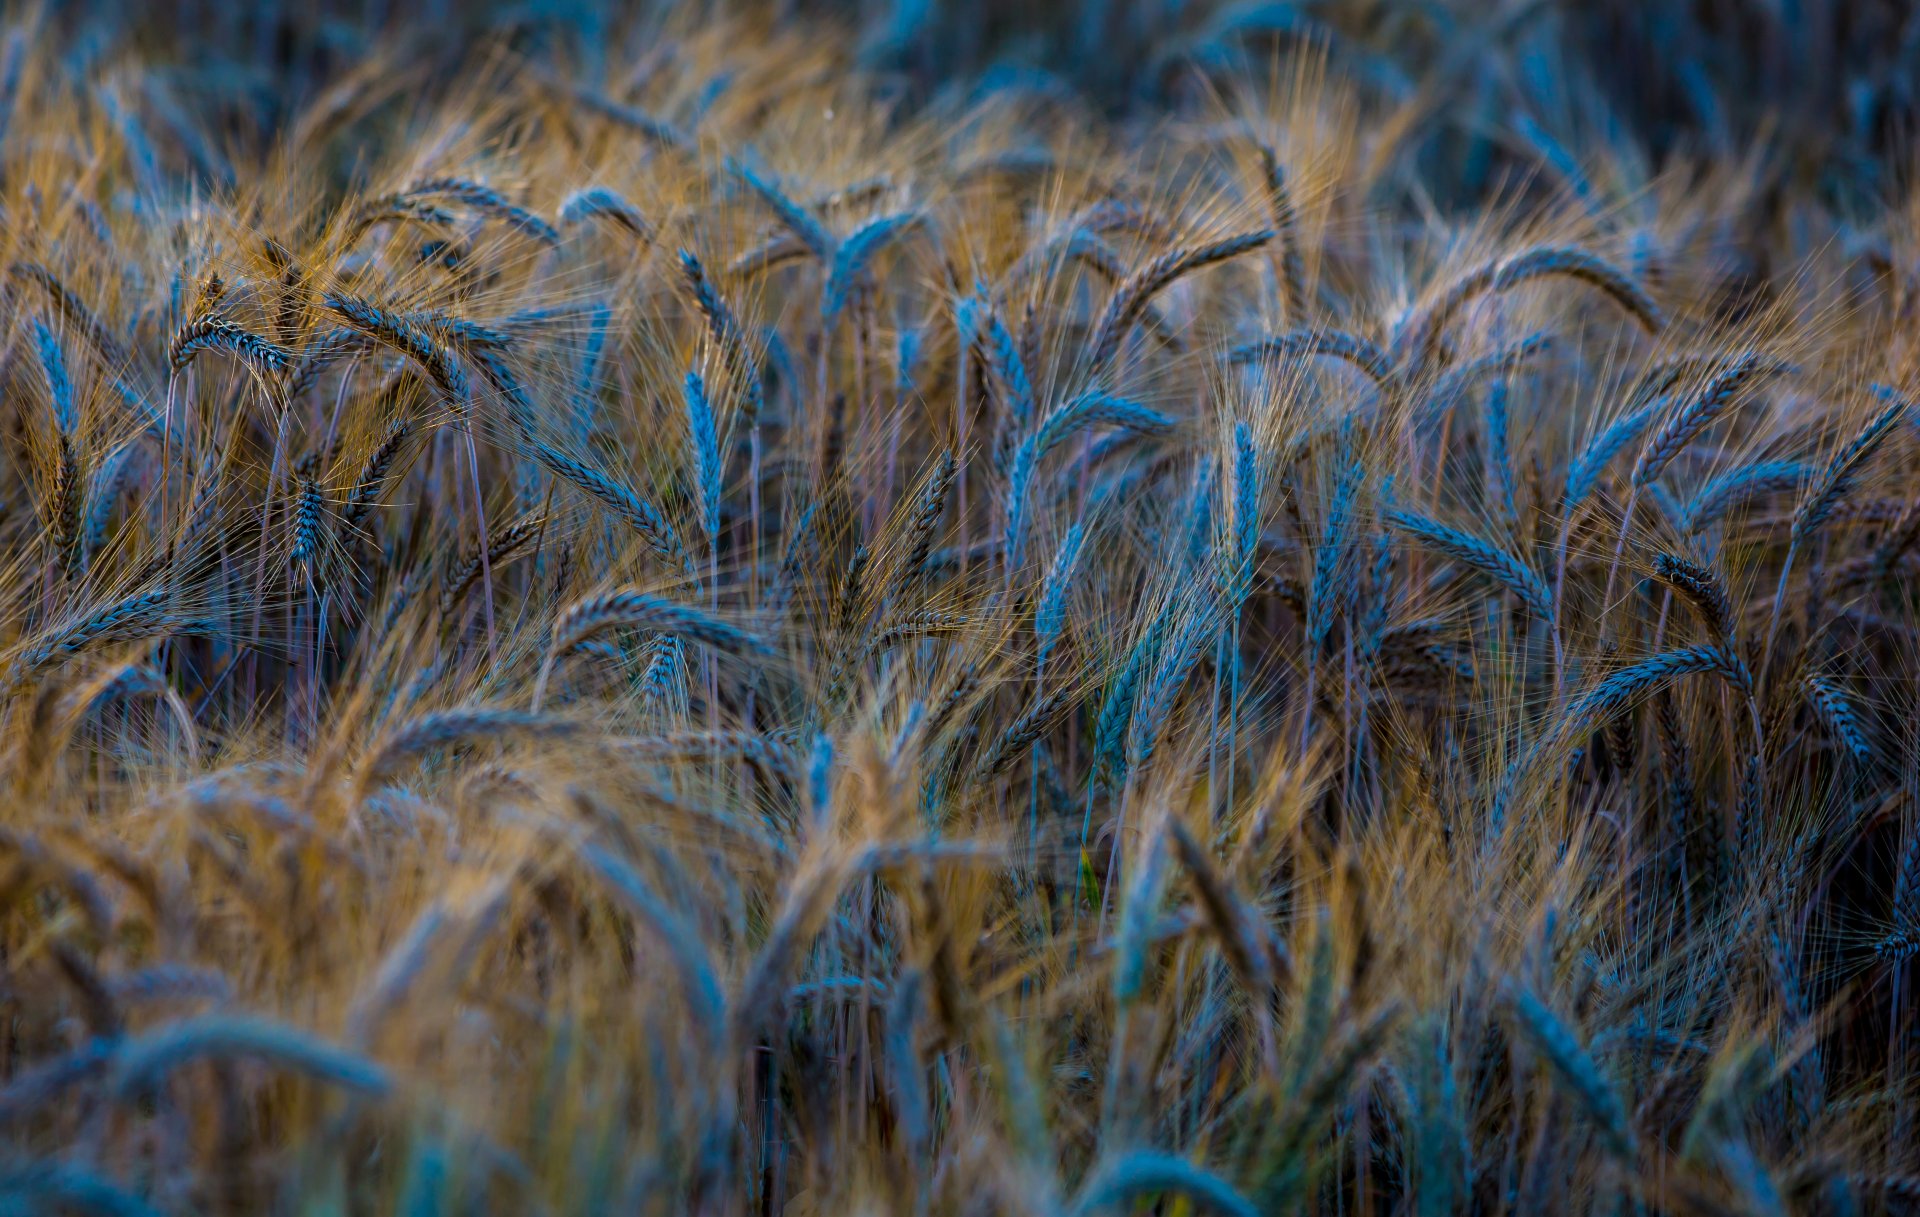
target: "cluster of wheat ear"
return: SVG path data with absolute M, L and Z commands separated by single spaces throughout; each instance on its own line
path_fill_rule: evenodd
M 1099 119 L 1044 75 L 969 78 L 906 100 L 856 65 L 853 34 L 702 15 L 612 27 L 604 72 L 522 38 L 494 43 L 450 78 L 371 52 L 261 133 L 131 47 L 108 55 L 47 14 L 10 32 L 0 86 L 0 1211 L 25 1213 L 1062 1214 L 1842 1214 L 1909 1211 L 1920 1194 L 1920 208 L 1853 213 L 1759 149 L 1649 170 L 1627 140 L 1579 146 L 1528 118 L 1484 207 L 1441 208 L 1425 189 L 1460 65 L 1370 76 L 1391 52 L 1300 41 L 1193 98 Z M 1449 36 L 1478 65 L 1524 26 L 1517 17 Z

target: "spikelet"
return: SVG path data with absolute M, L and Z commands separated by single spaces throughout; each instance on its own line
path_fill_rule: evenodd
M 1873 757 L 1873 748 L 1859 725 L 1858 718 L 1849 699 L 1837 683 L 1812 672 L 1806 672 L 1801 681 L 1809 703 L 1814 707 L 1834 738 L 1846 751 L 1854 764 L 1861 765 L 1869 763 Z
M 967 614 L 938 610 L 920 610 L 896 617 L 864 642 L 863 652 L 868 657 L 881 654 L 905 643 L 930 636 L 953 633 L 964 627 L 968 620 Z
M 896 591 L 901 591 L 924 574 L 936 529 L 946 509 L 957 471 L 957 463 L 952 449 L 942 449 L 907 521 L 899 568 L 894 583 Z
M 1574 730 L 1600 724 L 1627 705 L 1680 677 L 1696 673 L 1711 673 L 1719 676 L 1743 695 L 1751 696 L 1753 688 L 1752 678 L 1739 658 L 1714 645 L 1697 645 L 1666 651 L 1629 666 L 1609 676 L 1570 706 L 1563 723 Z
M 886 1049 L 895 1083 L 901 1122 L 910 1154 L 924 1154 L 930 1147 L 932 1132 L 931 1103 L 927 1092 L 926 1069 L 915 1047 L 915 1029 L 923 1002 L 924 981 L 922 971 L 909 969 L 897 984 L 886 1014 Z
M 1307 592 L 1308 629 L 1310 657 L 1323 651 L 1336 623 L 1347 614 L 1357 592 L 1352 542 L 1355 501 L 1366 472 L 1358 460 L 1342 461 L 1329 501 L 1322 533 L 1314 550 L 1312 575 Z
M 1569 517 L 1590 495 L 1607 467 L 1618 454 L 1637 439 L 1650 425 L 1657 412 L 1657 403 L 1643 406 L 1620 417 L 1591 439 L 1569 467 L 1565 492 L 1565 510 Z
M 452 228 L 457 221 L 451 213 L 420 200 L 396 195 L 387 195 L 363 202 L 352 212 L 345 225 L 346 245 L 351 246 L 368 230 L 383 223 L 415 223 L 434 228 Z
M 1071 708 L 1071 691 L 1062 687 L 1038 698 L 995 739 L 975 765 L 971 781 L 987 781 L 1007 771 Z
M 1222 582 L 1223 600 L 1231 611 L 1237 612 L 1251 593 L 1261 526 L 1261 504 L 1263 484 L 1260 456 L 1250 427 L 1244 422 L 1237 422 L 1234 429 L 1230 463 L 1230 517 L 1217 546 L 1216 563 Z
M 1227 880 L 1188 828 L 1176 817 L 1170 817 L 1167 826 L 1178 856 L 1193 879 L 1203 906 L 1219 940 L 1223 955 L 1256 996 L 1262 998 L 1274 985 L 1273 969 L 1255 922 L 1255 916 L 1232 890 Z
M 381 440 L 368 453 L 361 465 L 341 514 L 342 524 L 350 530 L 359 528 L 374 506 L 412 430 L 410 421 L 403 416 L 395 418 L 389 423 Z
M 718 758 L 733 758 L 747 761 L 777 780 L 792 781 L 797 773 L 792 753 L 784 740 L 761 733 L 737 731 L 686 731 L 659 735 L 625 738 L 615 742 L 619 750 L 631 756 L 652 761 L 685 760 L 710 760 Z
M 7 685 L 15 686 L 50 664 L 99 644 L 156 636 L 176 621 L 171 609 L 173 597 L 169 588 L 158 588 L 134 594 L 37 635 L 18 652 L 8 670 Z
M 1503 378 L 1492 383 L 1486 395 L 1485 412 L 1489 495 L 1494 501 L 1489 505 L 1511 530 L 1518 528 L 1519 514 L 1516 502 L 1511 447 L 1508 386 Z
M 722 473 L 717 424 L 706 391 L 705 383 L 696 371 L 688 371 L 683 382 L 683 394 L 687 410 L 690 459 L 702 527 L 706 534 L 711 551 L 718 551 L 720 544 L 720 515 L 722 491 Z
M 312 478 L 302 478 L 299 483 L 294 504 L 293 532 L 289 554 L 290 560 L 295 566 L 311 566 L 318 552 L 324 502 L 317 483 Z

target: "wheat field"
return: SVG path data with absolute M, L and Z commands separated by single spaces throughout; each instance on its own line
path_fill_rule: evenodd
M 1920 75 L 1920 20 L 1898 5 L 1447 3 L 1016 5 L 450 6 L 381 18 L 366 4 L 195 6 L 13 9 L 0 44 L 0 1212 L 114 1214 L 1408 1214 L 1861 1214 L 1920 1206 L 1920 209 L 1903 188 Z

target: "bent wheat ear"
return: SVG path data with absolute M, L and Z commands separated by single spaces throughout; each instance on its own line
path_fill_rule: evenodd
M 545 516 L 533 515 L 512 522 L 496 530 L 486 541 L 484 556 L 477 550 L 448 568 L 443 580 L 439 608 L 442 615 L 451 612 L 481 576 L 484 569 L 498 569 L 512 556 L 541 534 L 547 523 Z
M 1573 731 L 1586 729 L 1611 717 L 1623 707 L 1684 675 L 1699 673 L 1711 673 L 1719 676 L 1744 695 L 1751 696 L 1753 688 L 1752 678 L 1741 660 L 1718 646 L 1702 644 L 1666 651 L 1618 671 L 1604 680 L 1570 706 L 1562 725 Z
M 1606 467 L 1629 444 L 1638 438 L 1650 424 L 1658 409 L 1658 402 L 1642 407 L 1616 420 L 1591 440 L 1569 467 L 1565 492 L 1565 509 L 1569 517 L 1593 491 Z
M 1757 379 L 1787 371 L 1789 366 L 1754 352 L 1746 352 L 1715 376 L 1649 440 L 1635 464 L 1632 474 L 1632 484 L 1642 486 L 1656 478 L 1673 459 L 1725 413 L 1741 391 Z
M 1637 1152 L 1636 1139 L 1617 1091 L 1559 1018 L 1527 988 L 1518 985 L 1509 985 L 1507 992 L 1508 1003 L 1524 1036 L 1572 1092 L 1600 1132 L 1609 1151 L 1620 1160 L 1631 1163 Z
M 757 172 L 743 161 L 729 157 L 727 168 L 746 185 L 772 212 L 813 257 L 824 263 L 832 261 L 836 243 L 821 223 L 802 205 L 790 197 L 769 179 Z
M 1911 415 L 1915 404 L 1881 385 L 1875 389 L 1889 403 L 1873 418 L 1836 454 L 1813 482 L 1794 513 L 1792 532 L 1797 539 L 1821 527 L 1839 502 L 1850 493 L 1853 477 L 1870 458 L 1899 422 Z
M 412 359 L 446 395 L 457 412 L 464 412 L 472 398 L 471 383 L 452 355 L 421 328 L 400 316 L 386 311 L 363 299 L 338 293 L 328 293 L 323 299 L 324 307 L 341 317 L 350 327 Z
M 1176 1155 L 1150 1150 L 1135 1150 L 1107 1157 L 1091 1173 L 1066 1211 L 1069 1217 L 1093 1217 L 1101 1213 L 1130 1211 L 1141 1197 L 1169 1193 L 1181 1195 L 1195 1210 L 1225 1217 L 1257 1217 L 1259 1210 L 1219 1177 Z
M 1540 332 L 1453 367 L 1437 378 L 1427 395 L 1422 410 L 1446 411 L 1477 382 L 1490 376 L 1511 372 L 1524 363 L 1552 351 L 1554 346 L 1553 335 Z
M 1729 596 L 1719 576 L 1710 568 L 1681 556 L 1664 552 L 1654 557 L 1653 576 L 1687 601 L 1702 623 L 1716 639 L 1724 644 L 1733 641 L 1733 614 Z
M 537 713 L 492 706 L 467 706 L 431 713 L 412 719 L 392 734 L 362 764 L 363 781 L 386 775 L 405 763 L 433 750 L 476 740 L 523 738 L 558 738 L 577 733 L 580 726 L 568 720 Z
M 173 598 L 170 588 L 158 588 L 124 598 L 65 625 L 48 630 L 29 642 L 16 656 L 9 670 L 8 683 L 17 684 L 57 660 L 77 654 L 96 644 L 153 637 L 177 621 L 169 609 Z
M 1489 576 L 1522 601 L 1531 611 L 1544 620 L 1552 618 L 1552 597 L 1543 578 L 1519 559 L 1489 542 L 1408 511 L 1396 509 L 1386 513 L 1388 522 L 1420 543 Z
M 644 628 L 704 643 L 724 651 L 771 656 L 771 649 L 758 638 L 700 609 L 627 588 L 577 601 L 559 613 L 554 622 L 550 655 L 559 656 L 599 633 L 612 628 Z
M 985 781 L 1004 773 L 1072 708 L 1072 690 L 1061 688 L 1039 698 L 997 738 L 975 765 L 973 780 Z
M 1649 333 L 1657 332 L 1664 326 L 1664 314 L 1632 275 L 1600 256 L 1579 248 L 1547 246 L 1531 249 L 1503 263 L 1490 284 L 1490 291 L 1506 291 L 1524 282 L 1544 277 L 1569 277 L 1597 288 L 1633 317 Z
M 697 150 L 693 136 L 672 123 L 654 116 L 637 107 L 617 102 L 583 86 L 549 81 L 552 86 L 562 91 L 583 109 L 590 113 L 637 134 L 663 149 L 691 154 Z
M 1837 741 L 1847 750 L 1855 764 L 1869 763 L 1873 756 L 1873 748 L 1861 728 L 1852 704 L 1838 684 L 1809 671 L 1801 680 L 1808 699 Z
M 658 511 L 623 485 L 543 443 L 536 443 L 533 455 L 553 473 L 594 497 L 635 530 L 660 559 L 675 570 L 691 576 L 694 570 L 691 559 L 671 526 Z
M 290 1026 L 259 1019 L 227 1015 L 210 1015 L 164 1025 L 126 1042 L 116 1054 L 112 1069 L 113 1088 L 124 1097 L 145 1093 L 182 1066 L 201 1060 L 229 1060 L 242 1057 L 255 1058 L 342 1089 L 380 1097 L 392 1087 L 388 1074 L 375 1063 Z
M 616 192 L 608 188 L 596 186 L 578 190 L 567 196 L 555 215 L 562 226 L 572 227 L 593 220 L 599 220 L 614 225 L 640 240 L 643 245 L 651 245 L 657 238 L 657 229 L 637 208 Z
M 1023 359 L 1012 335 L 990 302 L 977 296 L 963 299 L 956 308 L 956 321 L 962 343 L 978 343 L 985 349 L 987 369 L 1003 394 L 1008 417 L 1015 428 L 1026 427 L 1035 413 L 1036 393 Z
M 503 220 L 512 227 L 545 244 L 557 245 L 560 239 L 559 234 L 547 221 L 527 209 L 510 202 L 496 190 L 471 180 L 452 177 L 441 177 L 414 182 L 401 193 L 401 198 L 410 199 L 423 196 L 448 198 L 476 211 Z
M 1165 433 L 1174 426 L 1171 416 L 1129 400 L 1094 390 L 1079 395 L 1044 419 L 1035 435 L 1037 446 L 1034 459 L 1044 457 L 1082 430 L 1102 426 L 1119 428 L 1149 435 Z
M 1297 329 L 1233 348 L 1229 353 L 1229 361 L 1236 364 L 1256 363 L 1276 356 L 1327 357 L 1347 362 L 1363 372 L 1378 385 L 1387 386 L 1394 382 L 1395 374 L 1390 357 L 1374 343 L 1357 335 L 1335 329 Z
M 790 233 L 783 232 L 736 255 L 724 268 L 727 276 L 745 283 L 766 272 L 788 263 L 803 260 L 811 256 L 807 244 Z
M 1296 210 L 1284 171 L 1273 148 L 1261 142 L 1258 147 L 1267 204 L 1275 235 L 1279 287 L 1284 314 L 1290 321 L 1304 321 L 1307 316 L 1308 301 L 1304 263 L 1301 253 Z
M 1177 279 L 1203 268 L 1241 256 L 1266 244 L 1274 235 L 1271 230 L 1260 230 L 1197 246 L 1172 249 L 1148 261 L 1115 288 L 1088 341 L 1089 365 L 1096 372 L 1104 370 L 1119 350 L 1121 342 L 1153 297 Z
M 210 314 L 189 322 L 174 335 L 168 350 L 169 367 L 176 373 L 184 369 L 201 350 L 223 350 L 231 353 L 257 375 L 264 377 L 277 376 L 286 372 L 293 366 L 295 356 L 290 350 L 250 332 L 218 314 Z
M 885 249 L 905 236 L 926 228 L 928 217 L 921 212 L 905 212 L 874 219 L 856 230 L 839 243 L 834 251 L 828 277 L 823 289 L 821 314 L 829 323 L 840 315 L 855 294 L 865 290 L 871 277 L 873 260 Z
M 707 324 L 708 333 L 721 352 L 735 391 L 745 393 L 747 400 L 745 425 L 750 428 L 756 425 L 764 409 L 764 393 L 759 367 L 752 355 L 746 332 L 735 314 L 708 278 L 702 264 L 696 256 L 687 250 L 681 250 L 678 257 L 682 278 Z
M 1428 360 L 1449 324 L 1471 301 L 1487 293 L 1505 291 L 1526 282 L 1548 276 L 1568 276 L 1600 289 L 1651 333 L 1660 330 L 1665 320 L 1658 306 L 1628 273 L 1589 251 L 1573 247 L 1539 246 L 1507 259 L 1479 265 L 1450 286 L 1426 310 L 1409 317 L 1400 346 L 1410 359 Z
M 1812 471 L 1809 466 L 1796 462 L 1759 462 L 1733 470 L 1716 478 L 1701 489 L 1686 506 L 1682 526 L 1687 535 L 1696 535 L 1718 523 L 1735 507 L 1753 499 L 1797 488 L 1807 482 Z
M 116 373 L 128 364 L 129 356 L 124 346 L 107 325 L 46 266 L 37 262 L 23 261 L 13 263 L 8 270 L 12 276 L 38 286 L 61 316 L 67 328 L 83 337 L 101 359 Z
M 680 988 L 693 1016 L 695 1026 L 712 1047 L 725 1024 L 725 1001 L 721 985 L 695 929 L 631 866 L 601 849 L 588 847 L 582 854 L 586 863 L 626 909 L 647 927 L 668 953 L 681 979 Z

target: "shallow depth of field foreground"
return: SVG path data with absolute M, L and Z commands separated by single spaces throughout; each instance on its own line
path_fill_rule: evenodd
M 0 42 L 0 1213 L 1008 1215 L 1874 1214 L 1920 1205 L 1920 208 L 1905 191 L 1920 82 L 1920 20 L 1889 4 L 1387 3 L 991 5 L 483 6 L 375 23 L 355 4 L 16 11 Z

